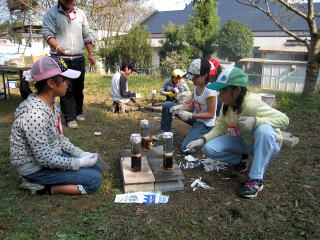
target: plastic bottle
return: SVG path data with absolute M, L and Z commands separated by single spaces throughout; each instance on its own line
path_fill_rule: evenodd
M 156 101 L 157 103 L 156 96 L 156 90 L 152 90 L 151 93 L 151 102 L 152 106 L 156 106 Z
M 141 135 L 137 133 L 133 133 L 135 134 L 131 134 L 130 140 L 131 144 L 131 165 L 132 171 L 136 172 L 141 171 Z
M 163 133 L 163 168 L 166 169 L 172 169 L 173 167 L 173 133 L 171 132 L 167 132 Z
M 152 138 L 150 134 L 149 121 L 144 119 L 140 121 L 141 134 L 142 138 L 141 144 L 142 148 L 143 151 L 147 151 L 151 149 L 152 145 Z

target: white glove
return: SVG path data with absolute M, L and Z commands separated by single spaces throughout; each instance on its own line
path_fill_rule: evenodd
M 80 158 L 88 155 L 94 154 L 95 153 L 88 152 L 84 152 L 79 156 Z
M 239 132 L 245 131 L 249 131 L 255 128 L 256 126 L 256 117 L 242 116 L 240 118 L 239 116 L 238 123 L 238 128 Z
M 203 138 L 200 138 L 200 139 L 192 141 L 186 146 L 186 149 L 191 152 L 194 152 L 189 150 L 198 150 L 203 146 L 205 142 Z
M 174 91 L 176 94 L 180 92 L 178 88 L 174 88 Z
M 188 121 L 188 120 L 192 119 L 192 113 L 187 111 L 181 110 L 177 113 L 179 117 L 179 118 L 184 121 Z
M 173 114 L 174 113 L 180 110 L 183 110 L 184 109 L 184 105 L 182 104 L 178 104 L 180 105 L 176 105 L 170 108 L 169 112 Z
M 83 168 L 87 168 L 91 167 L 96 164 L 96 163 L 98 159 L 98 154 L 96 153 L 88 153 L 90 154 L 85 154 L 85 155 L 79 158 L 78 159 L 80 164 L 80 168 L 83 167 Z
M 141 94 L 137 93 L 136 92 L 136 97 L 134 98 L 141 98 L 142 97 Z

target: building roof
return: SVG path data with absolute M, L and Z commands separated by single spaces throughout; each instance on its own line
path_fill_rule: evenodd
M 156 11 L 150 16 L 140 23 L 142 25 L 147 25 L 150 33 L 162 33 L 162 27 L 167 25 L 170 21 L 174 23 L 176 25 L 182 25 L 187 23 L 188 22 L 188 18 L 192 13 L 192 4 L 188 4 L 184 10 L 168 11 Z
M 229 19 L 233 19 L 245 24 L 250 27 L 253 32 L 270 31 L 281 31 L 267 16 L 258 10 L 254 8 L 233 2 L 232 0 L 226 0 L 222 1 L 219 1 L 219 9 L 220 23 L 222 27 Z M 288 14 L 285 9 L 277 6 L 272 5 L 270 8 L 272 12 L 276 14 L 277 16 L 281 16 L 280 20 L 282 25 L 286 27 L 289 31 L 309 31 L 308 25 L 305 20 L 300 17 L 296 15 L 292 15 L 292 12 L 290 18 L 286 17 Z M 320 3 L 314 3 L 315 8 L 315 12 L 320 12 Z M 317 22 L 320 23 L 320 21 Z
M 281 31 L 268 17 L 261 12 L 256 9 L 234 2 L 234 0 L 220 0 L 218 7 L 218 13 L 220 17 L 220 25 L 222 26 L 227 23 L 231 19 L 236 20 L 249 26 L 253 32 L 277 32 Z M 144 20 L 141 24 L 147 25 L 150 33 L 156 34 L 162 33 L 162 29 L 163 25 L 168 25 L 169 21 L 173 22 L 176 25 L 186 24 L 190 15 L 192 14 L 192 4 L 189 4 L 184 10 L 168 11 L 159 12 L 159 11 L 154 12 L 151 16 Z M 287 18 L 283 17 L 282 21 L 284 26 L 288 28 L 291 31 L 309 31 L 308 27 L 305 21 L 300 17 L 295 15 L 288 20 Z M 277 10 L 280 16 L 284 16 L 287 14 L 285 10 L 279 7 L 272 6 L 270 11 Z M 320 3 L 314 3 L 315 7 L 315 12 L 320 12 Z M 320 25 L 320 18 L 317 23 Z

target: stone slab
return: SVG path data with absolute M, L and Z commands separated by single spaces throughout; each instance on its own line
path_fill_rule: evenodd
M 155 178 L 148 162 L 146 156 L 142 155 L 141 162 L 141 171 L 137 172 L 133 172 L 131 169 L 131 151 L 129 150 L 124 150 L 120 152 L 121 158 L 121 167 L 123 179 L 124 189 L 125 192 L 132 191 L 147 191 L 154 190 L 154 186 Z
M 171 170 L 167 170 L 162 167 L 163 159 L 163 147 L 161 146 L 157 146 L 159 147 L 154 147 L 151 149 L 146 153 L 149 163 L 154 175 L 156 183 L 161 182 L 175 181 L 179 180 L 183 181 L 185 179 L 184 175 L 174 159 L 173 160 L 173 169 Z
M 154 187 L 155 191 L 160 191 L 164 192 L 173 191 L 179 191 L 184 190 L 184 185 L 182 180 L 177 180 L 175 181 L 159 182 L 155 182 L 155 186 Z
M 288 147 L 292 148 L 294 146 L 299 142 L 299 138 L 294 136 L 290 133 L 282 131 L 281 131 L 283 138 L 283 144 L 287 146 Z

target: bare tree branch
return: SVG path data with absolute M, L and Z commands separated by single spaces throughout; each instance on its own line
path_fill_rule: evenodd
M 309 0 L 305 8 L 303 3 L 290 4 L 288 0 L 263 0 L 265 8 L 260 5 L 262 5 L 261 1 L 257 0 L 234 0 L 238 3 L 244 5 L 249 6 L 258 10 L 269 17 L 273 22 L 276 26 L 288 35 L 292 37 L 298 41 L 304 43 L 308 50 L 305 82 L 302 94 L 302 98 L 308 99 L 314 96 L 317 80 L 319 73 L 320 39 L 320 32 L 317 27 L 317 19 L 320 15 L 320 13 L 314 13 L 314 0 Z M 308 24 L 310 37 L 309 39 L 299 37 L 298 33 L 294 33 L 290 31 L 280 23 L 279 19 L 281 20 L 282 16 L 276 16 L 275 13 L 272 13 L 269 4 L 274 4 L 279 3 L 281 8 L 283 8 L 290 12 L 289 16 L 293 14 L 300 17 Z M 300 10 L 305 10 L 305 14 L 303 11 Z
M 274 16 L 271 12 L 270 9 L 268 2 L 269 1 L 265 1 L 266 7 L 267 9 L 261 7 L 255 2 L 251 0 L 246 0 L 246 2 L 251 2 L 249 3 L 244 3 L 243 1 L 239 0 L 234 0 L 240 4 L 248 6 L 255 8 L 260 11 L 266 15 L 273 21 L 276 26 L 284 32 L 298 41 L 302 43 L 308 48 L 309 48 L 310 44 L 309 40 L 306 38 L 302 38 L 296 34 L 284 27 Z M 277 0 L 280 1 L 284 1 L 282 0 Z
M 276 0 L 280 3 L 286 8 L 291 11 L 295 13 L 299 16 L 305 19 L 306 21 L 308 17 L 307 14 L 304 13 L 295 8 L 294 8 L 292 4 L 288 4 L 288 2 L 284 0 Z

